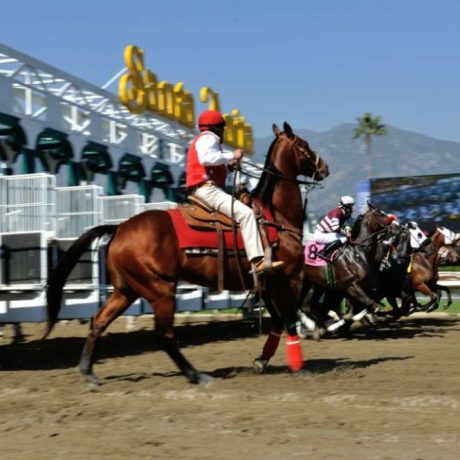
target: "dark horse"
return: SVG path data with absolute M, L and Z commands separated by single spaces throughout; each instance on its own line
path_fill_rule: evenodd
M 113 235 L 107 250 L 106 264 L 114 290 L 107 301 L 91 320 L 90 330 L 79 363 L 80 371 L 89 383 L 100 383 L 93 373 L 94 354 L 96 343 L 103 331 L 137 299 L 142 297 L 150 303 L 155 316 L 155 329 L 154 340 L 158 347 L 167 353 L 191 383 L 205 383 L 210 380 L 209 376 L 196 370 L 186 359 L 179 349 L 174 336 L 173 326 L 175 310 L 175 294 L 178 281 L 182 280 L 216 289 L 218 274 L 217 257 L 208 255 L 189 255 L 179 248 L 178 239 L 169 212 L 155 210 L 141 213 L 118 225 L 104 225 L 91 229 L 79 237 L 68 250 L 50 275 L 47 289 L 48 335 L 58 319 L 65 281 L 81 255 L 95 239 L 104 235 Z M 260 181 L 253 193 L 254 198 L 270 209 L 279 232 L 279 243 L 274 252 L 276 258 L 285 262 L 285 268 L 271 277 L 264 299 L 272 318 L 272 331 L 268 337 L 261 356 L 256 362 L 259 368 L 264 366 L 275 352 L 279 341 L 279 333 L 286 329 L 288 336 L 288 363 L 292 371 L 300 371 L 303 363 L 300 345 L 291 338 L 296 336 L 297 305 L 303 261 L 303 249 L 301 239 L 303 219 L 302 199 L 297 176 L 304 175 L 322 181 L 329 173 L 327 164 L 311 149 L 306 141 L 295 135 L 288 124 L 284 122 L 284 133 L 273 124 L 275 138 L 270 147 Z M 225 289 L 237 290 L 242 289 L 236 257 L 229 257 Z M 252 282 L 248 262 L 245 257 L 242 262 L 246 285 L 250 286 Z
M 389 268 L 381 271 L 378 281 L 379 287 L 379 301 L 385 296 L 392 308 L 390 313 L 395 319 L 403 315 L 407 315 L 416 310 L 432 311 L 438 307 L 442 291 L 446 292 L 448 299 L 446 309 L 452 302 L 450 290 L 446 287 L 437 284 L 439 279 L 437 267 L 443 263 L 457 263 L 459 257 L 453 246 L 445 245 L 445 237 L 439 228 L 432 234 L 429 244 L 420 249 L 412 250 L 410 243 L 411 236 L 407 228 L 401 227 L 393 245 L 392 256 L 388 258 L 391 263 Z M 417 290 L 431 299 L 424 305 L 419 304 L 415 296 Z M 401 307 L 397 302 L 397 298 L 401 299 Z
M 367 312 L 372 313 L 374 304 L 371 292 L 374 286 L 378 264 L 375 258 L 379 237 L 385 232 L 389 230 L 388 226 L 394 219 L 370 203 L 367 211 L 357 219 L 353 227 L 351 237 L 345 246 L 341 249 L 339 254 L 329 266 L 320 267 L 305 265 L 304 270 L 304 278 L 301 297 L 304 301 L 301 309 L 307 312 L 319 323 L 325 323 L 327 316 L 327 311 L 336 309 L 341 300 L 345 297 L 350 300 L 355 309 L 361 310 L 363 317 Z M 323 309 L 319 304 L 320 298 L 325 294 L 325 304 Z M 306 295 L 310 289 L 310 295 Z M 340 324 L 344 324 L 343 319 Z

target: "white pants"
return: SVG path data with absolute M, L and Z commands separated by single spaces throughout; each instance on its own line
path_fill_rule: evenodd
M 235 198 L 234 207 L 234 219 L 239 223 L 247 257 L 251 261 L 255 258 L 259 258 L 264 256 L 263 248 L 259 233 L 256 219 L 253 210 Z M 231 218 L 232 197 L 219 187 L 211 184 L 199 187 L 194 193 L 211 207 Z
M 322 232 L 318 230 L 315 230 L 313 237 L 313 238 L 316 242 L 321 243 L 327 244 L 331 242 L 339 239 L 344 243 L 345 243 L 347 239 L 345 235 L 338 233 L 333 232 L 329 233 Z

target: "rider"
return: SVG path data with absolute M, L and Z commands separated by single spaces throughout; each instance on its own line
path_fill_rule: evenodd
M 225 192 L 224 188 L 228 170 L 233 170 L 237 163 L 243 157 L 243 152 L 240 148 L 232 152 L 223 152 L 221 147 L 225 125 L 225 121 L 220 112 L 213 110 L 206 110 L 199 116 L 199 127 L 200 133 L 192 142 L 188 150 L 186 166 L 186 186 L 188 190 L 196 195 L 212 208 L 230 217 L 232 213 L 232 196 Z M 240 224 L 241 232 L 247 256 L 253 268 L 258 273 L 265 271 L 264 251 L 258 229 L 256 218 L 252 209 L 236 199 L 233 205 L 233 211 L 236 222 Z M 271 265 L 272 270 L 283 268 L 284 262 L 274 260 Z
M 353 207 L 355 203 L 354 199 L 350 196 L 344 195 L 338 200 L 338 206 L 333 209 L 326 214 L 317 225 L 313 237 L 316 242 L 327 244 L 322 250 L 318 252 L 318 256 L 326 261 L 331 262 L 328 256 L 334 250 L 342 246 L 347 240 L 350 234 L 343 229 L 345 221 L 349 219 L 353 212 Z

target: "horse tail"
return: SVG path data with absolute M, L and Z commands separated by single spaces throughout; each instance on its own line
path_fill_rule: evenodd
M 83 234 L 70 246 L 54 269 L 51 272 L 48 277 L 46 290 L 47 306 L 47 326 L 43 338 L 48 336 L 56 324 L 61 307 L 63 288 L 68 277 L 82 255 L 88 248 L 95 239 L 105 235 L 113 235 L 118 227 L 117 225 L 103 225 L 92 228 Z

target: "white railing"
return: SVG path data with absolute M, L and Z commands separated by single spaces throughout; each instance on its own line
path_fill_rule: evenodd
M 118 195 L 114 196 L 105 196 L 101 197 L 102 205 L 102 220 L 104 224 L 118 224 L 135 215 L 144 211 L 145 201 L 144 197 L 140 195 Z
M 56 199 L 56 180 L 55 176 L 49 174 L 40 173 L 36 174 L 5 176 L 0 176 L 0 232 L 5 233 L 28 232 L 44 231 L 50 233 L 54 233 L 55 229 Z
M 144 205 L 144 210 L 164 210 L 173 209 L 178 207 L 178 205 L 176 202 L 168 201 L 162 201 L 164 202 L 146 203 Z
M 439 271 L 439 284 L 443 286 L 450 287 L 460 287 L 460 272 L 452 271 Z
M 62 187 L 56 188 L 57 208 L 56 239 L 66 239 L 77 238 L 89 229 L 102 223 L 102 203 L 101 199 L 103 192 L 102 187 L 94 185 L 88 185 L 84 186 Z

